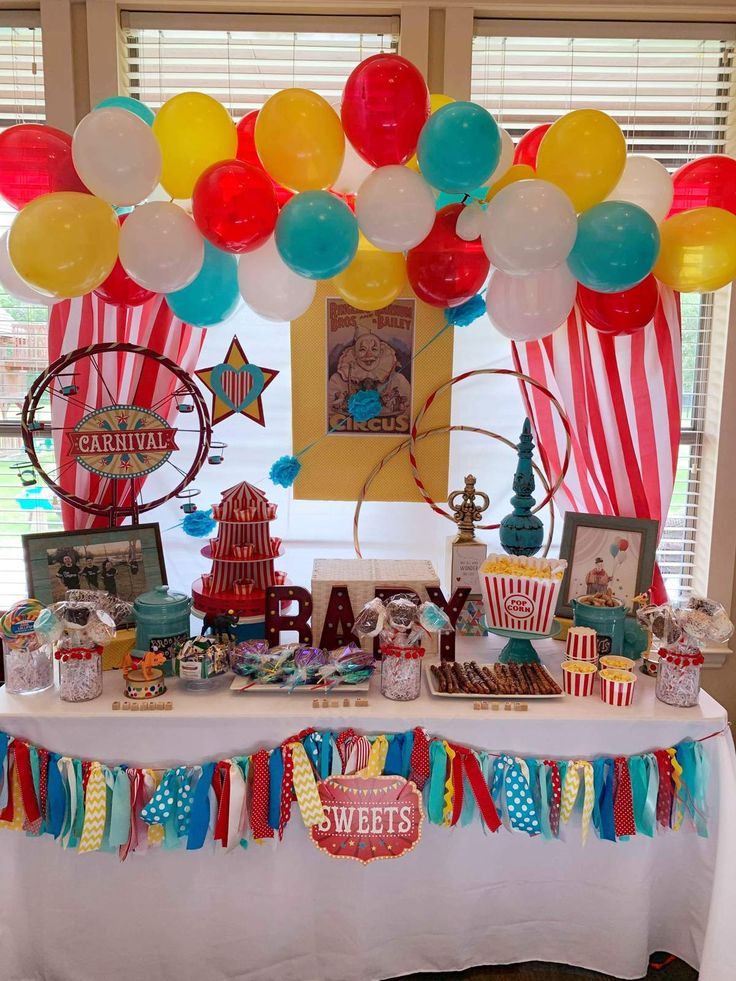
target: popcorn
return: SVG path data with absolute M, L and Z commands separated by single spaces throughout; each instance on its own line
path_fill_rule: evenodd
M 601 671 L 600 676 L 602 679 L 614 682 L 628 683 L 635 680 L 635 676 L 629 671 L 607 668 Z
M 491 554 L 479 569 L 480 573 L 516 576 L 531 578 L 562 580 L 568 562 L 561 560 L 502 554 Z

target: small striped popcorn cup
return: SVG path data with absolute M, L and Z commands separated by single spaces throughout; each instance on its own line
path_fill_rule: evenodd
M 256 507 L 246 507 L 235 510 L 234 513 L 236 520 L 241 521 L 250 521 L 254 520 L 256 513 Z
M 211 510 L 212 518 L 216 521 L 220 521 L 223 516 L 223 509 L 221 504 L 211 504 Z
M 249 559 L 253 556 L 254 547 L 252 543 L 234 545 L 232 550 L 235 558 L 242 559 Z
M 589 696 L 593 694 L 596 675 L 596 663 L 581 661 L 563 661 L 561 666 L 563 675 L 563 688 L 566 694 L 574 696 Z
M 634 689 L 636 677 L 632 672 L 615 669 L 604 669 L 599 673 L 600 683 L 600 696 L 602 701 L 613 706 L 623 707 L 630 706 L 633 701 Z
M 254 586 L 254 580 L 246 579 L 241 580 L 236 580 L 233 584 L 233 590 L 238 595 L 248 596 L 253 592 Z
M 593 628 L 582 626 L 574 626 L 569 628 L 566 641 L 566 658 L 570 660 L 594 662 L 598 660 L 597 641 L 597 633 Z
M 269 503 L 267 507 L 267 518 L 271 520 L 275 519 L 277 515 L 278 505 L 273 503 Z
M 275 557 L 279 555 L 282 543 L 282 538 L 270 538 L 270 552 L 271 556 Z

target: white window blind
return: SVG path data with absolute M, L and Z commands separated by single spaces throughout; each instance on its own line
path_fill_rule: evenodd
M 196 16 L 174 15 L 162 22 L 162 15 L 123 14 L 129 94 L 156 108 L 177 93 L 190 90 L 204 92 L 220 100 L 237 119 L 263 104 L 269 96 L 284 88 L 295 86 L 311 89 L 331 101 L 338 100 L 350 72 L 363 59 L 379 52 L 396 52 L 398 48 L 398 18 L 331 18 L 328 22 L 321 18 L 260 18 L 217 15 L 203 19 Z M 254 29 L 254 21 L 269 29 Z M 161 22 L 167 26 L 148 26 Z
M 592 107 L 608 112 L 622 127 L 630 152 L 653 155 L 672 171 L 694 157 L 726 152 L 733 135 L 729 128 L 729 109 L 733 120 L 734 28 L 726 25 L 704 25 L 698 37 L 677 37 L 682 28 L 672 28 L 670 37 L 627 37 L 646 25 L 583 25 L 573 25 L 527 22 L 520 34 L 520 24 L 486 19 L 476 21 L 472 63 L 472 98 L 491 111 L 516 142 L 530 128 L 553 121 L 571 109 Z M 682 296 L 683 373 L 683 406 L 681 445 L 673 497 L 657 556 L 671 597 L 685 596 L 692 587 L 704 418 L 711 334 L 715 330 L 725 330 L 725 323 L 714 322 L 713 295 L 690 294 Z
M 25 577 L 20 536 L 25 533 L 61 527 L 58 503 L 43 485 L 30 483 L 34 478 L 20 439 L 20 410 L 31 380 L 47 365 L 47 343 L 48 309 L 43 306 L 32 306 L 9 296 L 0 286 L 0 558 L 0 609 L 26 594 Z M 43 123 L 45 119 L 43 71 L 40 22 L 34 12 L 0 13 L 0 129 L 20 123 Z M 16 212 L 0 198 L 0 235 L 8 229 Z M 50 443 L 44 452 L 52 453 Z

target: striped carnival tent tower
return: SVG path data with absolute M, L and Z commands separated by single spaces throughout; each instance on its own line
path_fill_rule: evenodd
M 218 525 L 217 534 L 202 550 L 202 555 L 212 561 L 211 571 L 194 582 L 192 592 L 195 610 L 200 613 L 214 615 L 233 611 L 242 619 L 264 616 L 265 611 L 265 592 L 267 587 L 284 583 L 285 574 L 274 571 L 274 562 L 282 553 L 281 540 L 270 536 L 270 523 L 276 518 L 277 506 L 269 502 L 262 490 L 244 481 L 222 492 L 220 503 L 212 507 L 212 516 Z

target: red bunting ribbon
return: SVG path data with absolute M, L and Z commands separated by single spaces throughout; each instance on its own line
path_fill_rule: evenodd
M 356 734 L 352 727 L 342 731 L 336 738 L 336 746 L 342 765 L 343 773 L 349 756 L 352 741 Z
M 286 825 L 290 819 L 291 815 L 292 794 L 293 782 L 293 766 L 292 751 L 290 746 L 285 746 L 281 749 L 283 761 L 283 770 L 281 790 L 279 826 L 279 839 L 282 839 Z
M 92 764 L 91 761 L 82 761 L 82 770 L 83 790 L 83 794 L 86 801 L 86 797 L 87 787 L 91 771 Z
M 671 759 L 666 749 L 659 749 L 655 753 L 660 777 L 656 810 L 658 823 L 664 827 L 669 827 L 673 796 L 671 779 L 672 775 Z
M 228 762 L 219 761 L 213 774 L 212 785 L 214 789 L 218 806 L 214 834 L 214 841 L 220 841 L 223 847 L 227 846 L 229 826 L 230 790 L 230 766 Z
M 41 815 L 36 797 L 28 745 L 24 741 L 16 740 L 15 745 L 15 756 L 24 810 L 26 817 L 24 825 L 25 829 L 34 835 L 39 835 L 41 827 Z
M 633 811 L 633 800 L 631 780 L 627 762 L 624 757 L 616 757 L 614 770 L 615 792 L 613 809 L 614 813 L 614 829 L 616 837 L 631 836 L 636 835 L 636 829 Z
M 120 861 L 124 861 L 127 857 L 130 851 L 137 849 L 138 838 L 137 834 L 136 805 L 140 790 L 140 786 L 142 782 L 142 770 L 128 767 L 127 773 L 130 783 L 130 810 L 131 816 L 128 839 L 126 843 L 120 846 L 118 854 Z
M 561 803 L 561 781 L 559 767 L 557 761 L 551 760 L 545 760 L 544 765 L 550 768 L 551 776 L 551 786 L 552 794 L 549 804 L 549 812 L 550 830 L 554 836 L 558 836 L 559 832 L 559 827 Z
M 251 761 L 251 769 L 253 776 L 250 819 L 252 834 L 255 841 L 274 837 L 274 832 L 268 823 L 270 782 L 269 767 L 269 752 L 264 749 L 254 754 Z
M 49 752 L 41 747 L 37 749 L 40 764 L 39 785 L 40 808 L 43 819 L 46 820 L 48 816 L 47 806 L 48 798 L 48 780 Z
M 463 796 L 463 772 L 467 779 L 484 822 L 493 833 L 501 827 L 501 822 L 477 758 L 473 751 L 466 747 L 450 744 L 455 754 L 452 762 L 455 797 L 451 824 L 456 824 L 462 810 Z
M 410 759 L 410 770 L 411 776 L 418 789 L 422 790 L 430 775 L 430 767 L 429 744 L 427 739 L 425 730 L 417 726 L 414 730 L 414 737 L 412 751 Z

